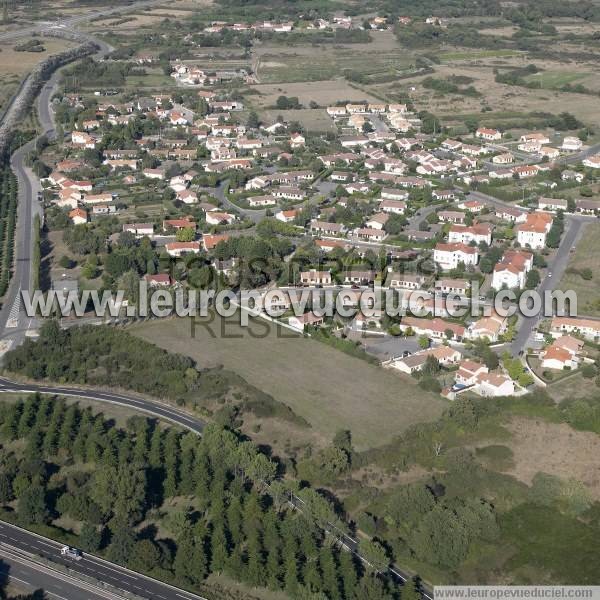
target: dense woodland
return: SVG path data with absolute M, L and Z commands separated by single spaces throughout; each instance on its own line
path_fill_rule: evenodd
M 143 417 L 132 417 L 124 430 L 102 416 L 57 398 L 32 396 L 23 401 L 1 405 L 0 498 L 2 517 L 67 540 L 90 552 L 100 553 L 110 560 L 190 589 L 200 590 L 209 572 L 224 573 L 253 587 L 283 589 L 291 598 L 382 600 L 400 595 L 375 573 L 387 563 L 378 545 L 367 546 L 374 568 L 367 568 L 349 553 L 341 550 L 323 532 L 323 524 L 337 521 L 333 510 L 324 497 L 309 489 L 299 490 L 293 482 L 273 481 L 277 467 L 250 442 L 241 440 L 234 432 L 211 425 L 206 428 L 202 437 L 161 426 Z M 48 525 L 61 516 L 76 523 L 77 535 Z M 290 490 L 295 490 L 305 502 L 302 513 L 292 509 L 286 500 Z M 414 590 L 409 586 L 403 597 L 414 597 Z

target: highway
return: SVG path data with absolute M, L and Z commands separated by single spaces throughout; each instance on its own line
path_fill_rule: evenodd
M 122 600 L 122 596 L 118 596 L 98 587 L 92 583 L 85 582 L 48 565 L 42 564 L 42 560 L 23 550 L 4 541 L 8 536 L 0 536 L 0 579 L 4 581 L 9 579 L 29 594 L 38 589 L 43 589 L 47 597 L 51 600 L 104 600 L 108 598 L 112 600 Z
M 2 553 L 9 554 L 10 561 L 21 565 L 25 573 L 32 570 L 36 572 L 35 579 L 26 580 L 36 585 L 39 580 L 42 587 L 57 597 L 72 600 L 84 600 L 100 598 L 122 598 L 122 596 L 111 592 L 110 588 L 124 591 L 142 598 L 166 600 L 207 600 L 202 597 L 124 568 L 89 554 L 84 554 L 81 560 L 74 560 L 61 556 L 60 551 L 63 544 L 22 529 L 6 522 L 0 520 L 0 560 L 6 560 Z M 19 551 L 42 557 L 69 569 L 73 574 L 85 580 L 79 582 L 75 576 L 66 580 L 60 578 L 63 574 L 44 567 L 32 561 L 17 560 L 18 553 L 8 547 L 17 548 Z M 57 586 L 67 586 L 75 590 L 74 596 L 64 590 L 62 596 L 58 593 Z M 91 578 L 100 583 L 89 586 L 84 578 Z M 111 586 L 107 589 L 102 589 L 102 584 Z
M 34 239 L 33 228 L 35 215 L 43 216 L 43 210 L 37 198 L 37 192 L 42 190 L 38 178 L 25 163 L 26 156 L 35 146 L 34 139 L 17 150 L 11 157 L 11 166 L 18 180 L 18 214 L 15 238 L 15 259 L 12 278 L 0 312 L 0 332 L 1 336 L 0 355 L 12 347 L 20 344 L 30 331 L 37 328 L 37 322 L 24 312 L 21 299 L 21 291 L 27 290 L 32 293 L 32 281 L 31 260 Z M 53 113 L 51 107 L 51 100 L 59 81 L 60 72 L 56 71 L 42 88 L 37 99 L 37 112 L 40 125 L 40 135 L 46 135 L 50 141 L 55 138 L 56 133 Z M 102 41 L 92 38 L 100 49 L 96 54 L 96 58 L 102 58 L 112 51 L 111 47 Z

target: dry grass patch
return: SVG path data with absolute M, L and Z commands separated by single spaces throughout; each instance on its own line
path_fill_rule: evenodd
M 438 396 L 422 391 L 411 378 L 396 374 L 347 355 L 324 344 L 274 327 L 263 321 L 253 322 L 250 328 L 242 328 L 232 320 L 217 320 L 209 325 L 210 331 L 202 326 L 196 327 L 195 338 L 191 337 L 190 319 L 169 319 L 152 321 L 132 326 L 129 332 L 168 350 L 189 355 L 205 368 L 221 365 L 243 377 L 251 384 L 292 408 L 294 412 L 308 421 L 316 432 L 329 441 L 340 428 L 351 429 L 356 447 L 360 450 L 385 444 L 413 423 L 435 420 L 441 413 L 445 404 Z
M 506 472 L 529 486 L 537 472 L 548 473 L 564 479 L 575 479 L 584 483 L 596 500 L 600 500 L 600 464 L 597 459 L 600 454 L 600 438 L 596 433 L 576 431 L 567 424 L 558 424 L 526 418 L 513 418 L 505 427 L 514 435 L 508 444 L 513 452 L 514 468 Z

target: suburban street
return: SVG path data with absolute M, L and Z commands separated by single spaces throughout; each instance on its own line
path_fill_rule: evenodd
M 585 225 L 595 220 L 595 217 L 572 214 L 564 214 L 565 228 L 560 245 L 552 259 L 548 261 L 547 274 L 552 273 L 551 277 L 546 276 L 539 285 L 538 290 L 543 299 L 545 293 L 553 291 L 558 286 L 567 267 L 571 248 L 575 246 L 581 238 L 585 229 Z M 543 317 L 541 314 L 534 317 L 526 317 L 522 316 L 516 336 L 511 345 L 512 355 L 517 355 L 526 348 L 534 329 Z M 504 208 L 514 206 L 486 194 L 474 191 L 469 194 L 469 199 L 475 199 L 498 208 Z
M 7 545 L 37 556 L 43 557 L 70 569 L 74 574 L 95 579 L 107 585 L 143 598 L 169 600 L 207 600 L 200 596 L 158 581 L 88 554 L 84 554 L 82 559 L 78 561 L 61 556 L 60 550 L 64 544 L 37 535 L 0 520 L 0 560 L 6 560 L 1 550 L 5 550 Z M 96 585 L 90 590 L 86 583 L 78 581 L 73 577 L 66 580 L 54 571 L 48 572 L 47 568 L 32 561 L 16 560 L 14 552 L 11 552 L 13 566 L 16 562 L 23 571 L 22 575 L 34 570 L 36 574 L 33 580 L 27 580 L 48 590 L 56 597 L 65 600 L 96 600 L 96 598 L 114 598 L 121 597 Z M 59 595 L 57 586 L 65 586 L 69 584 L 70 592 L 65 589 Z

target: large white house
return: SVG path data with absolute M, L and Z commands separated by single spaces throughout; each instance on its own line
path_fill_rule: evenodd
M 457 224 L 452 225 L 448 234 L 448 241 L 451 243 L 459 242 L 464 244 L 468 244 L 474 242 L 477 244 L 484 242 L 489 245 L 492 243 L 492 226 L 486 223 L 480 223 L 469 226 Z
M 447 270 L 455 269 L 461 263 L 467 266 L 472 265 L 476 265 L 479 257 L 477 248 L 459 242 L 457 243 L 438 243 L 434 250 L 434 262 L 438 264 L 442 269 Z
M 528 214 L 526 222 L 517 226 L 517 240 L 520 245 L 524 247 L 529 247 L 533 249 L 540 249 L 545 247 L 547 234 L 552 226 L 553 217 L 547 213 L 536 212 Z
M 504 252 L 504 254 L 501 261 L 497 263 L 494 267 L 492 279 L 492 285 L 493 289 L 498 290 L 505 288 L 511 289 L 518 288 L 524 288 L 527 274 L 531 270 L 533 263 L 533 255 L 525 251 L 511 251 Z

